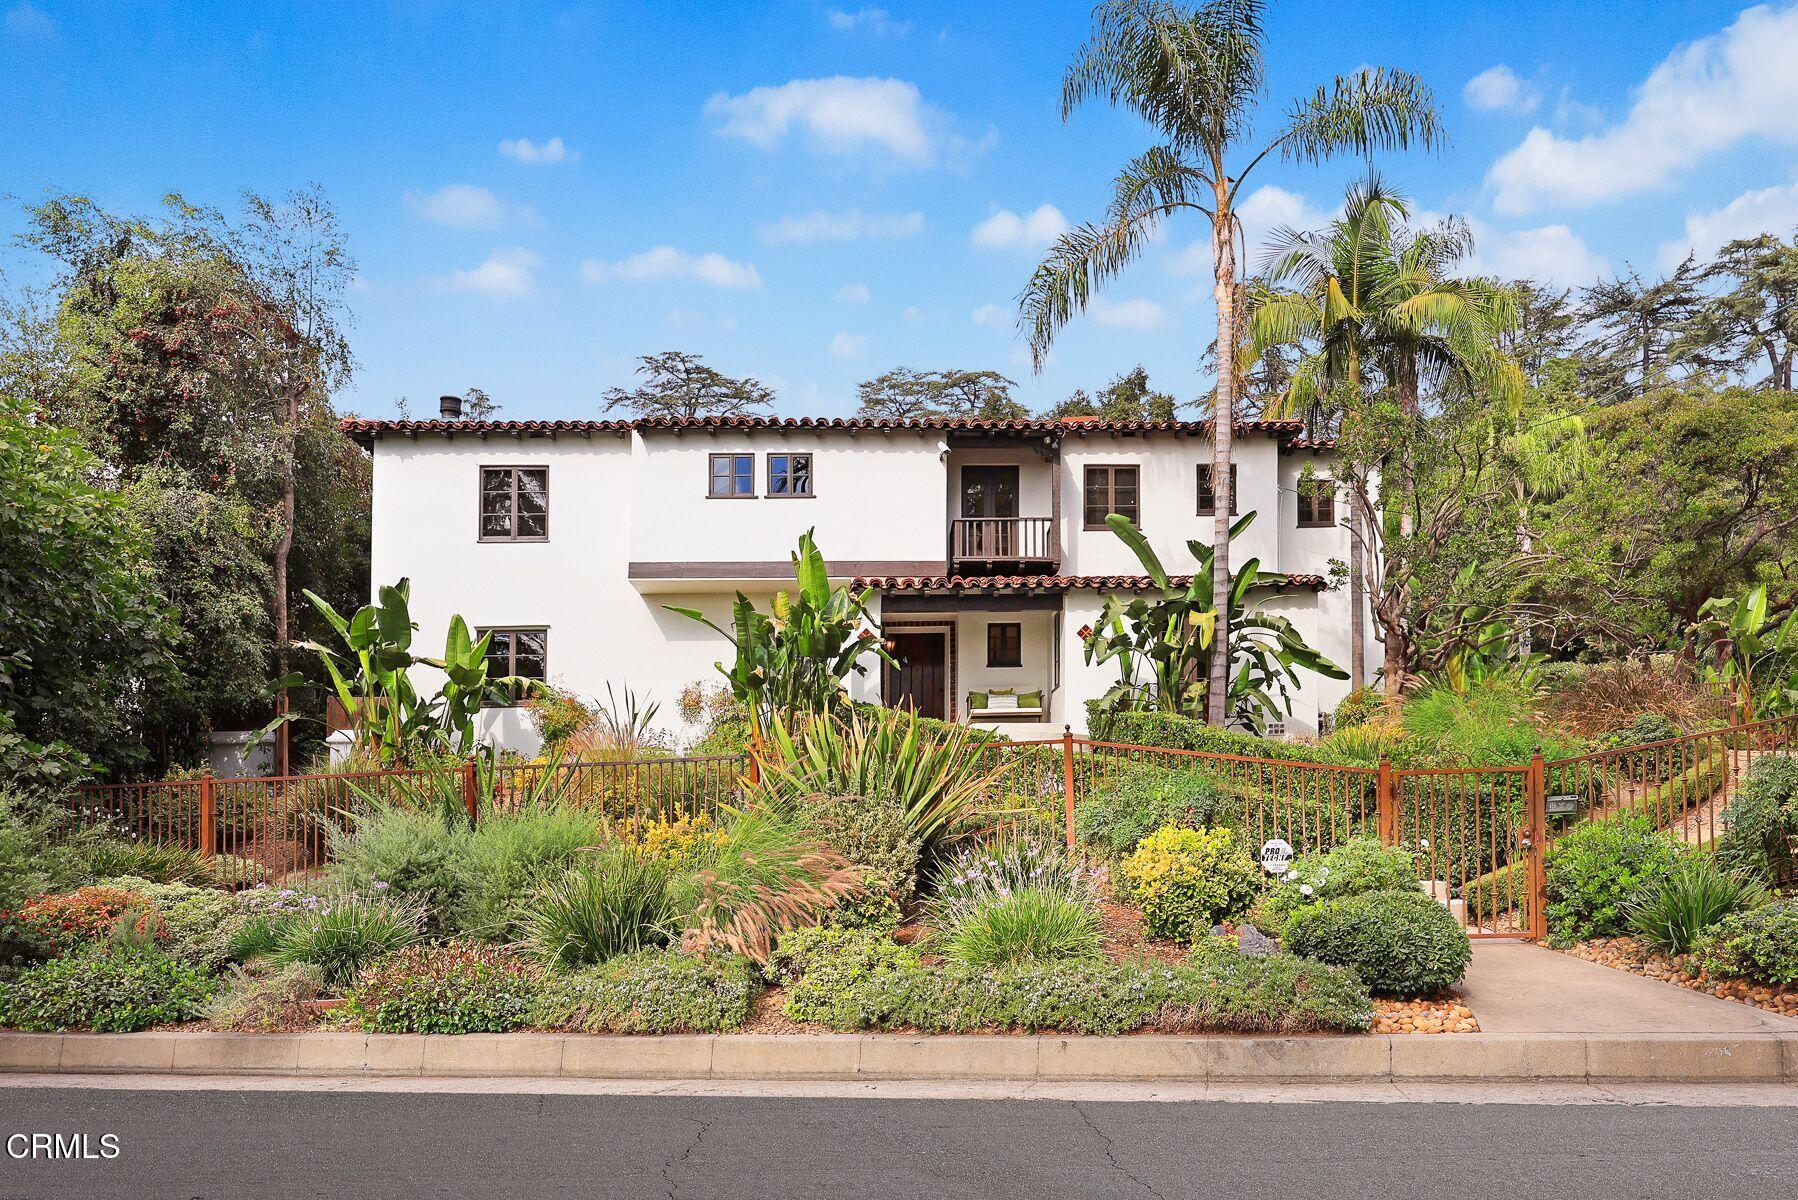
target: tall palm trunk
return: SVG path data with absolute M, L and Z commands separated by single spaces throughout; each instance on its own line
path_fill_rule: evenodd
M 1214 292 L 1217 315 L 1218 374 L 1213 425 L 1212 483 L 1218 501 L 1214 504 L 1213 565 L 1213 602 L 1216 618 L 1207 700 L 1207 721 L 1221 727 L 1227 718 L 1227 699 L 1231 668 L 1230 657 L 1229 601 L 1232 588 L 1230 553 L 1233 441 L 1236 388 L 1236 258 L 1228 186 L 1219 160 L 1214 176 L 1217 181 L 1213 226 Z
M 1350 682 L 1352 691 L 1366 687 L 1366 612 L 1363 533 L 1365 526 L 1362 514 L 1359 489 L 1351 489 L 1349 500 L 1350 543 L 1349 586 L 1351 601 L 1351 617 L 1350 624 L 1351 646 Z

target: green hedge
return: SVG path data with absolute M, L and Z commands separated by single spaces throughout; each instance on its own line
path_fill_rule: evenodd
M 1100 700 L 1087 701 L 1089 735 L 1095 740 L 1132 745 L 1236 755 L 1281 761 L 1343 765 L 1363 765 L 1321 746 L 1268 738 L 1220 727 L 1168 712 L 1119 712 L 1107 710 Z
M 1389 891 L 1367 893 L 1300 909 L 1289 919 L 1283 939 L 1287 949 L 1295 954 L 1351 969 L 1373 991 L 1405 997 L 1427 994 L 1455 984 L 1463 975 L 1472 955 L 1468 933 L 1445 906 L 1420 891 Z

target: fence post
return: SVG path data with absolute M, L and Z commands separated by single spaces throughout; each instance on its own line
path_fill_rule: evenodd
M 1544 758 L 1538 747 L 1532 754 L 1525 778 L 1529 837 L 1528 849 L 1530 908 L 1529 937 L 1538 940 L 1546 936 L 1546 887 L 1544 861 L 1547 837 L 1546 774 Z
M 209 767 L 199 780 L 199 807 L 198 852 L 203 858 L 215 854 L 216 834 L 216 783 Z
M 1064 733 L 1062 741 L 1063 755 L 1063 775 L 1065 818 L 1065 832 L 1066 846 L 1070 854 L 1075 849 L 1075 787 L 1074 740 L 1071 730 L 1071 725 L 1064 725 Z
M 469 815 L 471 825 L 476 822 L 478 809 L 477 796 L 476 760 L 474 756 L 470 756 L 461 769 L 463 799 Z
M 1383 756 L 1378 765 L 1376 795 L 1376 819 L 1378 836 L 1385 845 L 1394 846 L 1399 842 L 1399 827 L 1393 768 L 1389 760 Z

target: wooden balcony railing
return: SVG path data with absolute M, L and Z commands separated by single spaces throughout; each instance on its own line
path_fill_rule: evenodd
M 1052 564 L 1059 561 L 1059 539 L 1055 519 L 1050 517 L 978 517 L 952 519 L 950 541 L 952 563 L 969 562 L 1003 562 Z

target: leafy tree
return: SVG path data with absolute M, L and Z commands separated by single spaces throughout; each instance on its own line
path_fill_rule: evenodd
M 1582 291 L 1580 318 L 1599 332 L 1583 348 L 1593 367 L 1588 388 L 1604 400 L 1640 395 L 1671 382 L 1674 369 L 1688 355 L 1681 341 L 1681 330 L 1704 306 L 1695 260 L 1688 258 L 1670 275 L 1650 283 L 1635 272 L 1596 284 Z
M 1213 0 L 1191 10 L 1163 0 L 1108 0 L 1095 10 L 1093 35 L 1064 74 L 1061 105 L 1065 119 L 1084 101 L 1097 97 L 1132 109 L 1164 139 L 1126 165 L 1114 183 L 1112 201 L 1103 220 L 1070 230 L 1050 249 L 1019 301 L 1038 370 L 1056 334 L 1142 251 L 1168 216 L 1194 211 L 1210 222 L 1217 346 L 1238 346 L 1237 199 L 1256 166 L 1270 156 L 1312 164 L 1340 153 L 1436 144 L 1442 136 L 1430 89 L 1412 75 L 1369 67 L 1338 79 L 1296 102 L 1260 148 L 1247 144 L 1264 89 L 1266 4 L 1257 0 Z M 1211 669 L 1209 720 L 1222 725 L 1229 674 L 1230 521 L 1226 506 L 1220 506 L 1212 539 L 1216 558 L 1214 606 L 1221 622 Z M 1220 371 L 1213 408 L 1213 466 L 1215 478 L 1229 478 L 1238 388 L 1233 368 Z
M 1014 420 L 1028 418 L 1028 410 L 1011 396 L 1015 382 L 994 371 L 941 370 L 923 371 L 899 367 L 858 385 L 859 416 L 896 420 L 951 416 L 990 420 Z
M 771 413 L 774 392 L 753 378 L 732 379 L 703 364 L 699 355 L 673 351 L 640 357 L 637 373 L 644 381 L 633 389 L 614 387 L 604 392 L 604 412 L 623 410 L 640 418 L 693 419 L 703 417 L 751 416 Z
M 1767 233 L 1757 237 L 1734 240 L 1722 246 L 1716 259 L 1699 273 L 1704 281 L 1727 289 L 1701 303 L 1683 332 L 1676 349 L 1710 366 L 1741 373 L 1767 371 L 1763 386 L 1789 392 L 1794 385 L 1794 359 L 1798 352 L 1798 235 L 1790 243 Z

